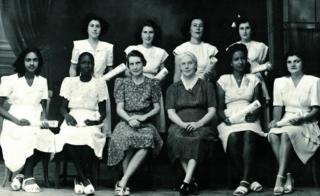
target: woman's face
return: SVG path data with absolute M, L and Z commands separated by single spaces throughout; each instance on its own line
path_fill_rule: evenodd
M 100 36 L 101 30 L 101 25 L 99 21 L 97 20 L 91 20 L 88 25 L 88 36 L 92 38 L 98 38 Z
M 286 63 L 287 63 L 287 68 L 290 74 L 303 73 L 303 66 L 302 59 L 299 57 L 295 55 L 291 56 L 288 56 Z
M 231 61 L 231 65 L 234 71 L 236 71 L 242 73 L 245 71 L 247 64 L 247 58 L 244 53 L 243 51 L 239 50 L 233 53 Z
M 85 55 L 81 57 L 79 61 L 80 69 L 81 76 L 82 75 L 92 75 L 93 71 L 94 64 L 93 64 L 92 60 L 89 55 Z
M 133 76 L 138 76 L 143 74 L 143 63 L 140 57 L 136 56 L 132 56 L 130 57 L 129 57 L 128 61 L 128 65 L 130 72 Z
M 191 38 L 200 39 L 201 39 L 203 34 L 204 28 L 203 21 L 200 19 L 194 19 L 191 21 L 190 30 Z
M 144 26 L 142 29 L 141 36 L 142 42 L 145 44 L 152 45 L 153 39 L 154 39 L 154 35 L 155 35 L 153 27 L 149 26 Z
M 39 59 L 35 52 L 30 52 L 25 56 L 24 63 L 26 71 L 27 72 L 35 72 L 39 65 Z
M 251 39 L 251 27 L 249 23 L 250 22 L 244 22 L 246 23 L 241 23 L 239 26 L 239 33 L 241 40 L 246 41 L 250 41 Z
M 195 62 L 194 62 L 190 56 L 184 55 L 186 56 L 183 56 L 180 60 L 180 66 L 181 72 L 183 76 L 188 77 L 195 75 L 197 66 Z

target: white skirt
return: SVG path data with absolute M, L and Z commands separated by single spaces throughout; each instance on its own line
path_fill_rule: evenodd
M 33 155 L 35 149 L 43 152 L 54 153 L 55 151 L 54 134 L 50 130 L 46 129 L 40 129 L 40 127 L 28 126 L 19 126 L 14 123 L 10 121 L 5 119 L 3 122 L 3 126 L 1 135 L 0 139 L 0 143 L 2 148 L 3 157 L 5 162 L 6 167 L 8 167 L 10 171 L 15 172 L 19 170 L 23 167 L 25 163 L 27 158 Z M 19 119 L 26 119 L 30 121 L 30 123 L 35 123 L 39 122 L 42 110 L 41 105 L 33 106 L 22 106 L 12 105 L 9 110 L 9 113 Z
M 96 156 L 101 159 L 103 153 L 103 149 L 106 142 L 106 137 L 102 130 L 102 125 L 92 126 L 86 126 L 84 122 L 86 119 L 93 120 L 98 120 L 100 116 L 98 111 L 94 111 L 85 109 L 71 109 L 69 113 L 71 115 L 75 118 L 77 122 L 77 126 L 68 126 L 65 121 L 62 123 L 59 134 L 56 135 L 56 148 L 57 152 L 62 151 L 64 144 L 79 145 L 87 145 L 93 149 Z

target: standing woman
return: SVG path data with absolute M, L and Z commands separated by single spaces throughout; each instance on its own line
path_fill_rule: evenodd
M 33 170 L 36 165 L 46 153 L 55 153 L 54 138 L 54 134 L 48 129 L 41 129 L 39 126 L 41 120 L 43 121 L 47 120 L 46 108 L 48 96 L 48 91 L 47 80 L 39 75 L 43 66 L 43 61 L 42 56 L 39 50 L 35 48 L 27 48 L 18 57 L 14 64 L 16 74 L 1 77 L 0 96 L 0 113 L 4 118 L 2 131 L 0 141 L 5 165 L 8 169 L 16 174 L 11 184 L 12 189 L 16 191 L 22 188 L 25 192 L 40 192 L 40 188 L 37 184 L 33 175 Z M 11 106 L 8 112 L 2 107 L 6 98 Z
M 114 166 L 122 162 L 123 175 L 120 181 L 115 184 L 115 195 L 130 195 L 130 190 L 127 184 L 130 178 L 140 165 L 147 155 L 149 151 L 153 150 L 153 154 L 157 155 L 161 150 L 163 142 L 154 125 L 152 123 L 152 117 L 159 113 L 160 107 L 159 103 L 161 94 L 159 85 L 157 81 L 144 76 L 143 72 L 143 68 L 146 64 L 146 61 L 143 55 L 138 50 L 133 50 L 127 54 L 127 64 L 131 76 L 124 78 L 118 78 L 115 83 L 114 95 L 117 105 L 117 113 L 122 120 L 117 124 L 110 139 L 108 157 L 108 166 Z
M 172 163 L 178 161 L 181 165 L 185 172 L 185 177 L 180 187 L 179 191 L 181 195 L 198 194 L 198 186 L 194 174 L 197 164 L 203 161 L 206 156 L 210 153 L 210 141 L 214 140 L 213 131 L 210 126 L 211 121 L 215 114 L 216 100 L 214 89 L 212 84 L 196 76 L 197 63 L 197 59 L 195 55 L 189 52 L 185 52 L 176 56 L 176 60 L 181 70 L 182 75 L 181 80 L 173 84 L 168 88 L 166 96 L 166 106 L 169 118 L 172 122 L 168 132 L 168 149 L 169 157 Z
M 318 148 L 320 144 L 320 131 L 317 121 L 317 117 L 319 113 L 320 101 L 320 79 L 310 75 L 305 75 L 303 71 L 304 69 L 303 59 L 301 54 L 297 52 L 289 52 L 286 56 L 286 63 L 289 74 L 274 81 L 273 120 L 271 121 L 269 126 L 271 129 L 269 133 L 268 138 L 278 162 L 279 166 L 274 189 L 274 195 L 280 195 L 284 193 L 291 193 L 293 190 L 293 178 L 290 169 L 291 158 L 294 152 L 304 164 L 311 158 Z
M 107 42 L 100 41 L 100 37 L 106 33 L 107 29 L 107 24 L 105 20 L 99 16 L 92 14 L 88 14 L 85 18 L 82 25 L 82 33 L 87 36 L 87 39 L 74 41 L 74 47 L 72 51 L 71 66 L 70 64 L 69 74 L 71 78 L 77 75 L 77 66 L 80 53 L 81 54 L 84 52 L 90 52 L 94 57 L 94 63 L 95 61 L 94 67 L 93 76 L 97 78 L 102 77 L 105 72 L 112 70 L 113 62 L 113 45 Z M 109 136 L 111 133 L 111 114 L 110 99 L 108 98 L 106 102 L 106 118 L 104 124 L 104 130 Z
M 219 136 L 222 142 L 224 149 L 234 163 L 238 172 L 242 174 L 242 179 L 239 185 L 233 194 L 237 196 L 242 195 L 246 195 L 250 189 L 252 191 L 261 191 L 262 187 L 261 184 L 255 181 L 253 172 L 255 151 L 256 147 L 256 142 L 259 136 L 263 136 L 264 134 L 261 128 L 259 120 L 258 121 L 260 109 L 258 109 L 248 114 L 236 123 L 231 122 L 229 118 L 234 115 L 240 112 L 255 100 L 259 100 L 260 96 L 259 80 L 256 75 L 248 73 L 247 52 L 248 52 L 246 46 L 242 44 L 234 44 L 227 49 L 227 56 L 232 70 L 231 74 L 222 75 L 217 82 L 218 98 L 218 114 L 222 122 L 218 126 Z
M 142 43 L 138 45 L 134 45 L 128 46 L 125 50 L 126 55 L 133 50 L 136 50 L 142 53 L 145 58 L 147 62 L 145 66 L 143 67 L 143 71 L 144 75 L 150 78 L 154 78 L 156 74 L 160 72 L 165 67 L 164 63 L 168 56 L 168 54 L 165 50 L 153 45 L 159 43 L 160 39 L 161 33 L 159 26 L 155 22 L 151 20 L 147 20 L 138 28 L 137 36 Z M 165 112 L 164 109 L 163 99 L 161 96 L 160 103 L 160 113 L 157 118 L 157 125 L 158 131 L 162 133 L 166 132 Z
M 63 80 L 59 95 L 63 98 L 60 110 L 64 118 L 64 121 L 60 128 L 60 133 L 56 135 L 56 146 L 57 152 L 61 152 L 65 144 L 68 155 L 76 167 L 77 176 L 74 181 L 74 192 L 77 194 L 90 194 L 94 193 L 94 188 L 90 181 L 86 177 L 85 173 L 85 168 L 94 155 L 100 159 L 101 159 L 103 150 L 106 140 L 105 133 L 102 132 L 101 128 L 101 124 L 105 118 L 106 113 L 105 108 L 105 103 L 109 96 L 105 82 L 101 79 L 93 77 L 94 65 L 94 58 L 92 54 L 84 51 L 79 57 L 78 63 L 80 75 L 76 77 L 67 77 Z
M 196 56 L 198 64 L 197 69 L 196 75 L 200 78 L 208 80 L 215 82 L 216 77 L 215 68 L 214 68 L 217 61 L 215 57 L 218 52 L 216 47 L 203 41 L 202 40 L 204 32 L 204 21 L 200 18 L 193 18 L 188 24 L 188 32 L 190 35 L 190 40 L 180 45 L 174 49 L 173 53 L 175 56 L 188 51 L 192 53 Z M 181 71 L 179 65 L 175 61 L 174 82 L 180 81 L 181 77 Z

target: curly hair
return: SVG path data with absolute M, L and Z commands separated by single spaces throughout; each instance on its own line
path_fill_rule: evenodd
M 162 32 L 160 27 L 154 20 L 148 19 L 140 24 L 137 29 L 135 33 L 136 44 L 138 44 L 142 43 L 141 35 L 143 28 L 147 26 L 148 27 L 152 27 L 154 31 L 154 37 L 152 43 L 153 45 L 157 45 L 159 44 L 161 40 Z
M 108 29 L 108 23 L 101 17 L 93 13 L 88 13 L 84 18 L 82 22 L 82 26 L 81 28 L 82 34 L 88 37 L 88 27 L 89 23 L 93 20 L 99 21 L 101 27 L 101 31 L 99 37 L 100 37 L 106 33 Z
M 228 63 L 231 63 L 234 53 L 238 51 L 242 51 L 245 56 L 246 60 L 247 59 L 248 53 L 247 47 L 244 44 L 240 43 L 237 43 L 233 44 L 226 49 L 226 59 Z M 249 62 L 247 62 L 246 69 L 245 68 L 245 73 L 250 73 L 250 69 Z

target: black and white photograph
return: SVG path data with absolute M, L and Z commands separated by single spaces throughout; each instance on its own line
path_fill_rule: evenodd
M 52 196 L 85 195 L 108 196 L 247 196 L 293 195 L 300 196 L 320 196 L 320 87 L 320 0 L 0 0 L 0 196 L 22 196 L 35 195 Z

